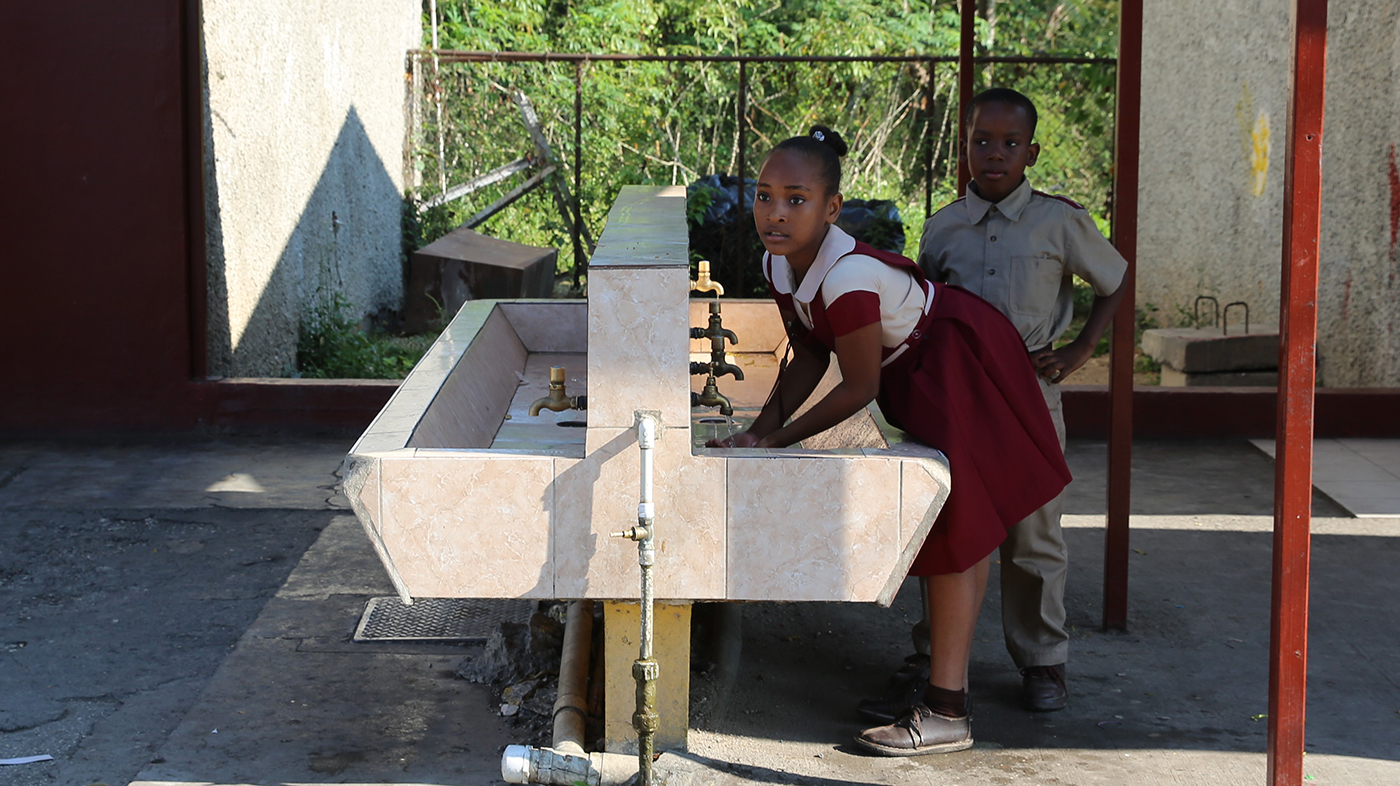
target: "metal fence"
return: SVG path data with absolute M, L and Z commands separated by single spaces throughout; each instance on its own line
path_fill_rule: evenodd
M 572 250 L 574 284 L 586 266 L 588 239 L 597 235 L 620 186 L 627 184 L 689 184 L 713 174 L 756 176 L 761 157 L 777 142 L 819 123 L 838 129 L 850 144 L 842 189 L 848 198 L 892 200 L 900 210 L 908 255 L 914 253 L 923 219 L 955 196 L 957 177 L 957 57 L 802 57 L 543 54 L 413 50 L 408 57 L 409 136 L 405 164 L 407 184 L 428 238 L 489 212 L 486 232 L 519 242 Z M 1115 63 L 1111 58 L 1003 57 L 978 59 L 977 86 L 1016 86 L 1038 103 L 1042 157 L 1032 173 L 1036 187 L 1084 202 L 1107 231 L 1110 211 Z M 714 274 L 737 294 L 762 293 L 758 246 L 738 176 L 723 181 L 731 209 L 721 252 L 711 256 Z M 523 123 L 519 97 L 522 93 L 537 114 L 550 162 Z M 690 199 L 692 219 L 703 211 L 707 199 Z M 544 186 L 519 194 L 533 173 Z M 560 189 L 573 201 L 561 205 Z

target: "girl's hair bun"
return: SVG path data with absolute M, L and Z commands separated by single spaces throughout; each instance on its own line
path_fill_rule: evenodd
M 842 138 L 840 134 L 825 126 L 819 125 L 814 125 L 808 134 L 814 139 L 830 147 L 835 152 L 837 156 L 844 156 L 848 151 L 848 145 Z

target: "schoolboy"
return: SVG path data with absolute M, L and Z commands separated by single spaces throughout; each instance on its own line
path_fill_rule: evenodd
M 1018 329 L 1036 369 L 1063 450 L 1065 435 L 1059 385 L 1090 358 L 1122 300 L 1126 262 L 1101 234 L 1085 209 L 1069 199 L 1033 191 L 1024 171 L 1034 165 L 1041 149 L 1034 139 L 1038 114 L 1032 101 L 1014 89 L 994 88 L 974 96 L 967 109 L 965 159 L 972 177 L 966 195 L 938 211 L 924 226 L 917 262 L 930 279 L 964 287 L 999 308 Z M 1042 712 L 1063 709 L 1067 699 L 1065 668 L 1069 650 L 1064 600 L 1067 554 L 1060 523 L 1063 494 L 1012 528 L 1000 549 L 1003 632 L 1008 650 L 1023 677 L 1022 702 L 1025 709 Z M 1052 345 L 1072 322 L 1072 274 L 1092 285 L 1095 295 L 1089 318 L 1076 340 L 1057 350 Z

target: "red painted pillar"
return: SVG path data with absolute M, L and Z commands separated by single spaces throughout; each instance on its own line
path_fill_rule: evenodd
M 1126 629 L 1128 589 L 1129 529 L 1131 477 L 1133 372 L 1135 344 L 1135 276 L 1136 262 L 1143 5 L 1142 0 L 1123 0 L 1121 5 L 1117 89 L 1112 235 L 1115 246 L 1128 263 L 1122 284 L 1127 294 L 1114 318 L 1110 362 L 1110 422 L 1103 608 L 1103 626 L 1107 629 Z
M 957 192 L 960 197 L 965 194 L 970 175 L 966 159 L 967 144 L 964 119 L 970 101 L 974 94 L 974 59 L 976 4 L 975 0 L 961 0 L 961 22 L 958 76 L 959 80 L 958 149 L 958 177 Z
M 1321 193 L 1321 156 L 1324 106 L 1327 17 L 1327 0 L 1294 0 L 1292 23 L 1294 47 L 1291 65 L 1286 146 L 1280 321 L 1280 372 L 1278 394 L 1268 733 L 1268 773 L 1271 786 L 1302 786 L 1303 780 L 1312 459 Z

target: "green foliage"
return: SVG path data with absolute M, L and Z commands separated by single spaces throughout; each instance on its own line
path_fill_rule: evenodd
M 837 128 L 850 144 L 843 189 L 848 198 L 894 200 L 904 223 L 907 255 L 915 253 L 927 203 L 935 209 L 955 196 L 957 159 L 956 66 L 949 63 L 758 63 L 747 65 L 743 149 L 739 145 L 739 66 L 733 63 L 593 62 L 582 66 L 582 129 L 578 152 L 574 141 L 575 66 L 571 63 L 434 64 L 429 57 L 418 62 L 419 127 L 414 152 L 417 196 L 427 196 L 528 154 L 530 143 L 508 91 L 517 87 L 531 99 L 571 190 L 579 175 L 583 221 L 597 235 L 622 184 L 687 184 L 706 174 L 738 172 L 755 177 L 763 156 L 774 144 L 819 122 Z M 439 0 L 439 47 L 464 50 L 693 55 L 955 55 L 958 43 L 958 3 L 948 0 L 787 0 L 782 2 L 686 0 Z M 1023 90 L 1041 106 L 1041 160 L 1031 173 L 1036 187 L 1082 201 L 1106 228 L 1110 179 L 1114 68 L 1102 65 L 997 64 L 980 67 L 977 86 L 1006 85 Z M 1114 56 L 1116 48 L 1117 3 L 1109 0 L 1002 0 L 986 3 L 977 29 L 982 51 L 988 54 Z M 521 243 L 560 249 L 561 269 L 573 266 L 569 225 L 542 187 L 486 222 L 479 230 Z M 416 241 L 427 242 L 476 213 L 521 181 L 518 176 L 443 206 L 433 217 L 416 215 Z M 735 238 L 714 265 L 714 276 L 737 294 L 762 289 L 754 244 Z M 430 22 L 425 18 L 425 48 L 430 43 Z M 688 216 L 704 209 L 691 200 Z M 441 125 L 433 96 L 441 96 Z M 579 173 L 573 167 L 576 152 L 582 153 Z
M 297 356 L 298 375 L 305 378 L 388 379 L 403 379 L 426 351 L 433 341 L 433 336 L 397 337 L 381 334 L 366 334 L 352 316 L 353 308 L 341 295 L 337 294 L 328 299 L 322 298 L 303 320 L 299 337 Z

